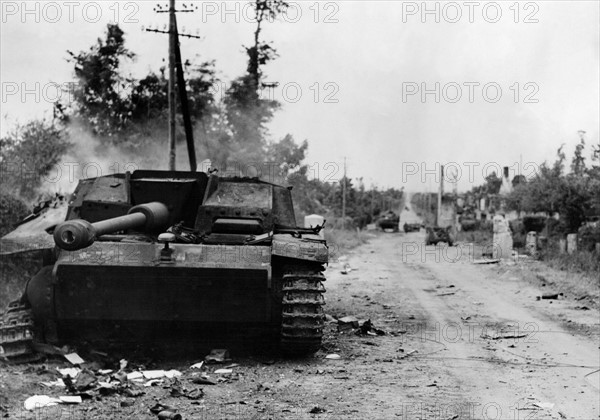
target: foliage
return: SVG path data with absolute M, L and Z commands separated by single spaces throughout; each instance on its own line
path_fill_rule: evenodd
M 76 53 L 69 51 L 69 61 L 73 63 L 75 76 L 78 81 L 73 92 L 73 104 L 59 104 L 58 108 L 66 120 L 77 119 L 103 142 L 125 146 L 139 146 L 144 143 L 144 139 L 154 140 L 152 135 L 158 129 L 166 132 L 168 117 L 168 81 L 165 75 L 165 67 L 161 68 L 159 73 L 152 71 L 139 80 L 132 77 L 124 77 L 121 73 L 121 64 L 125 61 L 134 59 L 136 55 L 125 47 L 125 34 L 117 24 L 108 24 L 104 39 L 99 39 L 89 50 Z M 187 61 L 183 65 L 185 75 L 189 109 L 193 124 L 204 119 L 212 119 L 217 110 L 211 89 L 217 81 L 214 61 L 208 61 L 197 64 Z M 181 108 L 179 101 L 176 108 Z M 159 135 L 154 137 L 165 138 Z
M 539 170 L 532 179 L 525 183 L 518 183 L 507 198 L 507 204 L 509 208 L 529 212 L 544 212 L 548 214 L 559 213 L 562 226 L 565 233 L 575 233 L 588 217 L 593 214 L 599 214 L 598 197 L 600 193 L 600 168 L 594 162 L 590 168 L 586 167 L 584 155 L 585 149 L 585 142 L 582 137 L 580 143 L 576 146 L 570 167 L 571 173 L 564 174 L 566 157 L 562 146 L 557 151 L 557 158 L 552 166 L 545 163 L 540 166 Z
M 63 128 L 58 122 L 43 120 L 33 120 L 23 125 L 18 125 L 2 139 L 0 139 L 0 161 L 2 165 L 2 177 L 0 181 L 0 192 L 9 193 L 30 200 L 36 195 L 44 177 L 48 176 L 51 171 L 70 147 Z
M 2 222 L 0 225 L 0 237 L 1 237 L 12 231 L 24 217 L 31 213 L 27 205 L 20 199 L 11 194 L 3 192 L 0 192 L 0 219 Z
M 95 134 L 103 134 L 110 135 L 121 130 L 125 126 L 131 115 L 131 108 L 126 97 L 126 92 L 128 81 L 120 75 L 119 68 L 121 62 L 125 59 L 132 59 L 135 55 L 124 47 L 125 42 L 124 33 L 117 24 L 108 24 L 105 39 L 98 38 L 96 44 L 90 47 L 88 52 L 83 51 L 76 54 L 71 51 L 67 51 L 74 66 L 75 75 L 79 82 L 75 87 L 73 94 L 78 116 L 84 119 Z

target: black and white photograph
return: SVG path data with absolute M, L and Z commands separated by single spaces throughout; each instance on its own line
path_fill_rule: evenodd
M 596 0 L 405 1 L 401 0 L 80 0 L 0 0 L 0 418 L 20 420 L 386 419 L 415 420 L 600 420 L 600 2 Z

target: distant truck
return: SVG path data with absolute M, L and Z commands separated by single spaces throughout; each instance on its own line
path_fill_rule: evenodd
M 405 222 L 403 226 L 405 233 L 414 232 L 419 232 L 422 226 L 423 225 L 419 222 L 410 223 L 406 222 Z
M 399 231 L 399 223 L 400 219 L 398 215 L 391 210 L 386 212 L 378 219 L 377 224 L 378 228 L 384 231 L 387 229 L 393 229 L 394 233 Z

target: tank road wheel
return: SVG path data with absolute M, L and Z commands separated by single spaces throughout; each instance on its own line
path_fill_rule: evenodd
M 326 280 L 322 273 L 322 266 L 315 269 L 299 266 L 286 268 L 283 276 L 282 295 L 282 305 L 281 348 L 284 353 L 291 356 L 300 356 L 310 354 L 319 350 L 322 341 L 324 326 L 324 314 L 323 310 L 324 300 L 323 294 L 325 290 L 322 282 Z

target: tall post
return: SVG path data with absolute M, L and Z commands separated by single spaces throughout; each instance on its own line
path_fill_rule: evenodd
M 169 170 L 176 170 L 176 98 L 175 79 L 176 47 L 177 39 L 176 35 L 175 6 L 175 0 L 170 0 L 169 5 L 169 68 L 168 91 L 169 117 Z
M 372 184 L 371 195 L 371 204 L 370 209 L 371 219 L 371 223 L 373 222 L 374 214 L 374 188 Z
M 344 157 L 344 171 L 342 189 L 342 229 L 345 229 L 345 225 L 346 205 L 346 157 Z
M 437 213 L 436 224 L 439 228 L 440 226 L 442 211 L 442 198 L 444 191 L 444 167 L 445 166 L 441 165 L 440 171 L 441 179 L 440 177 L 439 190 L 437 200 Z

